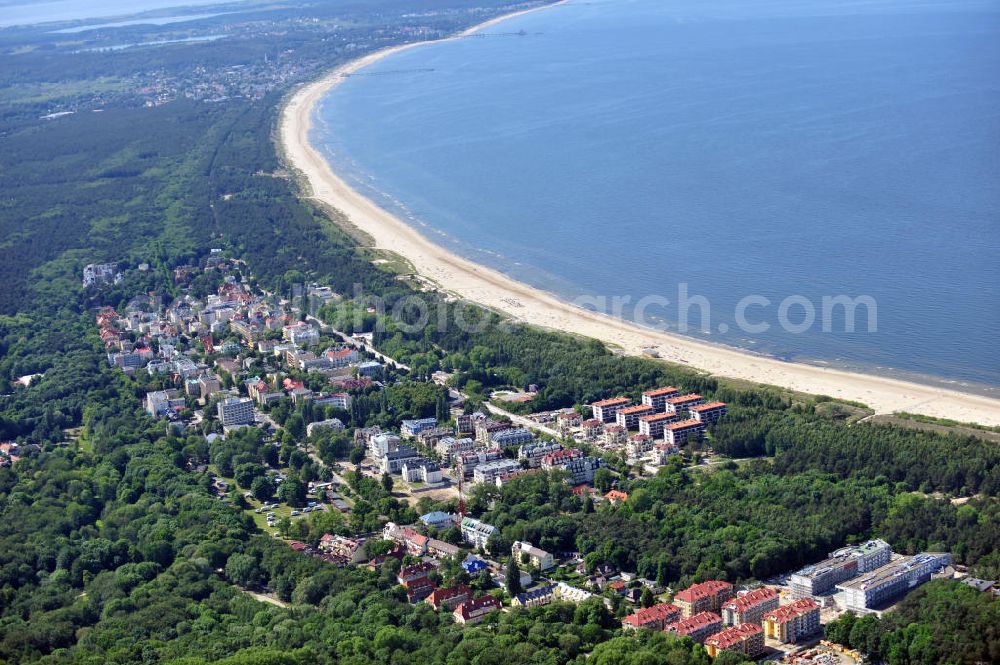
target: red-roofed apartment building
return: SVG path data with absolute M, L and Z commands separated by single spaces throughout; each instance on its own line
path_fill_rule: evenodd
M 424 600 L 437 610 L 444 608 L 452 612 L 459 605 L 469 600 L 472 596 L 472 591 L 467 585 L 460 584 L 450 587 L 436 589 Z
M 767 612 L 763 616 L 763 627 L 767 636 L 778 640 L 783 643 L 793 643 L 805 636 L 812 635 L 820 630 L 820 609 L 817 603 L 810 598 L 803 598 L 789 604 Z
M 747 623 L 760 624 L 764 613 L 777 608 L 779 604 L 779 594 L 774 590 L 766 587 L 762 587 L 748 592 L 730 600 L 722 605 L 722 615 L 725 625 L 732 626 Z
M 688 637 L 697 642 L 701 643 L 710 636 L 720 631 L 723 627 L 721 617 L 713 612 L 702 612 L 690 617 L 667 625 L 663 630 Z
M 757 658 L 764 650 L 764 633 L 760 625 L 749 623 L 745 623 L 725 629 L 711 636 L 705 640 L 705 648 L 709 656 L 716 657 L 722 651 L 731 651 L 745 656 L 749 658 Z
M 476 599 L 467 601 L 461 604 L 454 610 L 453 614 L 457 623 L 464 624 L 472 624 L 480 622 L 485 616 L 494 611 L 500 610 L 502 606 L 499 600 L 489 594 Z
M 666 400 L 678 396 L 681 392 L 676 388 L 671 386 L 669 387 L 663 387 L 643 392 L 642 397 L 642 403 L 653 407 L 656 412 L 661 412 L 665 411 Z
M 631 404 L 631 399 L 624 397 L 618 397 L 602 400 L 591 404 L 593 418 L 606 423 L 614 422 L 616 419 L 616 415 L 619 410 Z
M 727 411 L 727 406 L 724 402 L 713 402 L 692 406 L 689 410 L 691 418 L 703 423 L 711 423 L 715 422 L 724 416 Z
M 674 604 L 681 608 L 684 617 L 691 617 L 699 613 L 708 612 L 718 612 L 724 602 L 730 599 L 733 595 L 733 588 L 731 583 L 717 580 L 712 580 L 693 585 L 675 595 Z
M 652 630 L 661 630 L 667 625 L 680 619 L 681 609 L 670 603 L 660 603 L 647 608 L 641 609 L 623 618 L 621 622 L 623 629 L 636 630 L 640 628 L 646 628 Z

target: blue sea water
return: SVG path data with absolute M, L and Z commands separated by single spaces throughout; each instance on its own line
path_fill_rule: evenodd
M 958 384 L 985 392 L 1000 390 L 1000 3 L 980 0 L 574 0 L 566 4 L 506 21 L 476 37 L 421 46 L 384 59 L 330 91 L 318 108 L 313 138 L 337 172 L 431 237 L 464 255 L 571 300 L 583 296 L 665 296 L 672 304 L 646 309 L 646 319 L 679 328 L 679 287 L 710 304 L 707 330 L 700 330 L 702 309 L 688 307 L 691 335 L 784 358 Z M 834 307 L 830 332 L 823 331 L 822 298 L 870 296 L 877 305 L 877 330 L 870 333 L 862 307 L 853 333 L 844 332 L 842 311 Z M 749 332 L 737 325 L 736 307 L 747 295 L 768 298 L 770 306 L 750 306 L 746 319 L 770 325 L 766 332 Z M 779 302 L 800 295 L 786 319 L 802 322 L 808 300 L 817 320 L 802 333 L 780 326 Z M 626 304 L 625 318 L 638 314 Z

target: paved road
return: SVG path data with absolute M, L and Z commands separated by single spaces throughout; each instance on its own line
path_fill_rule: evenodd
M 322 332 L 334 335 L 346 343 L 359 347 L 365 351 L 372 354 L 383 363 L 392 364 L 406 371 L 410 371 L 410 367 L 398 361 L 379 352 L 371 346 L 367 344 L 357 340 L 310 315 L 305 318 L 320 327 Z
M 559 434 L 555 429 L 538 423 L 526 417 L 514 414 L 503 409 L 490 402 L 486 402 L 485 405 L 488 411 L 496 415 L 506 416 L 511 422 L 527 428 L 539 431 L 554 437 L 559 438 Z

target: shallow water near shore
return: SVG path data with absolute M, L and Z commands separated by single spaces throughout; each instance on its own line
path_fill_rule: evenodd
M 629 296 L 621 314 L 631 318 L 636 301 L 653 294 L 672 301 L 667 307 L 647 307 L 647 318 L 677 330 L 679 285 L 710 303 L 709 332 L 700 331 L 700 307 L 688 307 L 694 328 L 686 334 L 779 357 L 923 380 L 995 395 L 1000 384 L 1000 346 L 995 343 L 1000 314 L 996 285 L 1000 283 L 1000 11 L 983 1 L 942 4 L 795 2 L 610 2 L 570 3 L 487 28 L 486 36 L 424 46 L 388 56 L 332 90 L 318 109 L 312 137 L 337 172 L 365 194 L 450 249 L 561 296 Z M 822 330 L 822 298 L 868 295 L 877 303 L 877 331 L 869 333 L 862 309 L 852 334 L 841 332 L 845 321 L 834 314 L 830 333 Z M 818 321 L 803 333 L 782 331 L 777 306 L 791 295 L 800 295 L 814 307 Z M 770 324 L 768 332 L 741 331 L 734 313 L 740 300 L 756 294 L 772 303 L 747 310 L 747 319 Z M 798 324 L 804 310 L 792 305 L 787 318 Z

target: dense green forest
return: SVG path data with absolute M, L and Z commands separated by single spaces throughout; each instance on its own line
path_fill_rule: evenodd
M 272 133 L 284 86 L 258 98 L 207 102 L 181 98 L 147 108 L 129 99 L 51 122 L 37 119 L 51 107 L 22 86 L 69 81 L 75 90 L 94 77 L 191 68 L 191 52 L 181 48 L 73 56 L 43 38 L 19 31 L 1 36 L 5 57 L 38 38 L 44 43 L 0 76 L 6 104 L 0 106 L 0 280 L 0 438 L 28 445 L 20 463 L 0 470 L 0 658 L 1 663 L 480 663 L 708 663 L 702 647 L 661 634 L 621 638 L 616 617 L 599 600 L 508 612 L 478 627 L 460 628 L 424 604 L 408 605 L 392 570 L 341 569 L 293 551 L 257 529 L 245 513 L 213 497 L 203 462 L 230 470 L 251 488 L 269 454 L 283 456 L 302 482 L 318 472 L 289 440 L 277 448 L 238 436 L 210 445 L 201 437 L 168 434 L 141 410 L 142 385 L 108 369 L 93 321 L 93 306 L 123 304 L 139 292 L 175 296 L 172 269 L 202 260 L 213 246 L 244 259 L 259 286 L 284 295 L 307 280 L 349 295 L 357 284 L 390 306 L 413 291 L 298 195 L 275 154 Z M 850 425 L 820 409 L 821 401 L 762 388 L 744 388 L 653 360 L 621 357 L 597 342 L 511 324 L 487 312 L 425 294 L 447 313 L 416 333 L 403 330 L 413 311 L 394 319 L 365 314 L 357 327 L 367 330 L 384 323 L 375 340 L 380 350 L 413 367 L 412 380 L 357 399 L 350 423 L 396 425 L 402 417 L 434 414 L 441 390 L 420 381 L 436 368 L 456 372 L 452 382 L 478 402 L 496 387 L 540 386 L 531 410 L 580 404 L 668 383 L 728 401 L 731 416 L 712 430 L 709 442 L 719 453 L 746 460 L 705 470 L 668 466 L 652 479 L 636 480 L 618 459 L 599 483 L 630 492 L 626 505 L 598 507 L 572 494 L 561 478 L 539 473 L 518 479 L 502 491 L 479 489 L 469 502 L 472 512 L 502 527 L 498 548 L 522 538 L 556 551 L 579 550 L 591 566 L 608 563 L 672 585 L 719 576 L 735 581 L 765 577 L 816 559 L 842 544 L 879 534 L 903 552 L 946 549 L 980 576 L 1000 577 L 1000 461 L 996 446 L 977 438 L 871 424 Z M 934 583 L 918 591 L 883 622 L 847 619 L 830 629 L 844 641 L 891 663 L 997 661 L 997 604 L 962 587 Z M 440 2 L 453 10 L 487 5 L 468 14 L 428 15 L 413 33 L 392 33 L 421 2 L 342 3 L 335 14 L 354 18 L 352 37 L 369 47 L 452 30 L 516 3 Z M 197 47 L 201 65 L 234 66 L 289 45 L 315 72 L 350 54 L 309 26 L 287 34 Z M 285 533 L 314 543 L 325 530 L 354 533 L 375 529 L 387 518 L 410 522 L 416 514 L 372 481 L 351 477 L 358 503 L 348 520 L 298 522 Z M 130 270 L 124 283 L 97 292 L 81 289 L 81 268 L 94 261 L 152 265 L 146 275 Z M 324 460 L 343 460 L 351 448 L 344 438 L 328 437 L 315 442 Z M 321 315 L 348 330 L 360 303 L 348 300 Z M 287 607 L 257 601 L 244 590 L 271 590 Z M 301 428 L 302 413 L 275 413 L 290 432 Z M 480 332 L 463 332 L 453 321 L 458 316 L 483 322 Z M 28 388 L 13 386 L 18 376 L 44 374 Z M 979 636 L 979 649 L 957 650 Z

